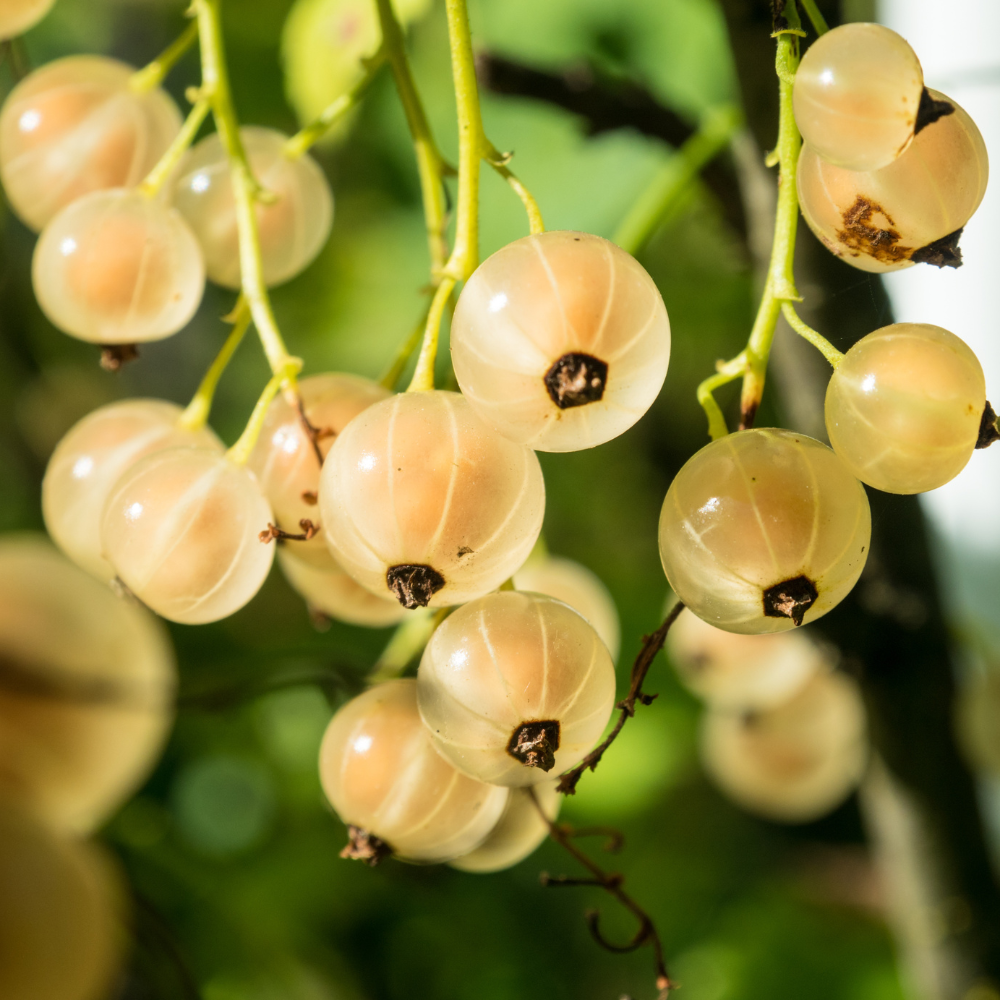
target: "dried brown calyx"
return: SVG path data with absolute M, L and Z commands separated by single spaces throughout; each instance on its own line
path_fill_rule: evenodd
M 566 409 L 598 401 L 603 397 L 607 381 L 608 371 L 607 363 L 591 355 L 583 353 L 567 353 L 554 362 L 543 378 L 549 396 L 559 409 Z
M 796 626 L 801 625 L 805 614 L 818 598 L 818 591 L 814 582 L 803 574 L 772 586 L 763 592 L 763 606 L 765 617 L 790 618 Z
M 408 610 L 427 606 L 432 596 L 446 585 L 444 577 L 432 567 L 424 564 L 401 564 L 388 568 L 386 575 L 387 586 L 399 602 Z
M 371 867 L 375 867 L 384 859 L 392 854 L 392 849 L 388 844 L 369 831 L 353 825 L 348 825 L 348 842 L 340 853 L 340 858 L 359 860 Z
M 998 417 L 991 404 L 987 401 L 985 406 L 975 447 L 981 449 L 988 447 L 1000 438 L 1000 428 L 998 428 Z
M 923 129 L 944 117 L 954 113 L 955 107 L 950 101 L 934 99 L 926 87 L 922 91 L 915 122 L 914 135 L 918 134 Z
M 117 372 L 128 362 L 138 359 L 139 353 L 137 344 L 112 344 L 108 345 L 101 345 L 100 366 L 108 372 Z
M 910 259 L 916 263 L 926 263 L 940 268 L 945 267 L 957 268 L 962 266 L 963 260 L 959 242 L 964 230 L 963 227 L 913 252 Z
M 548 773 L 555 765 L 555 754 L 560 744 L 560 723 L 556 720 L 524 722 L 514 730 L 507 746 L 507 752 L 525 766 L 538 768 Z
M 318 532 L 320 527 L 308 519 L 302 519 L 299 523 L 302 533 L 290 533 L 270 522 L 265 530 L 259 532 L 258 537 L 261 542 L 267 544 L 273 540 L 284 541 L 310 541 Z

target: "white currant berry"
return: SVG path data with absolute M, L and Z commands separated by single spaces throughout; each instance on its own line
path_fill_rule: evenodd
M 989 172 L 986 145 L 975 123 L 956 102 L 932 90 L 929 98 L 954 109 L 919 131 L 906 151 L 887 166 L 877 170 L 850 171 L 827 162 L 807 143 L 803 148 L 796 173 L 801 211 L 813 232 L 833 253 L 860 270 L 879 272 L 898 270 L 919 262 L 956 266 L 961 258 L 956 245 L 961 230 L 976 211 L 985 193 Z
M 31 28 L 45 17 L 54 5 L 55 0 L 5 0 L 0 7 L 0 39 L 7 40 L 18 36 Z
M 321 462 L 346 424 L 363 410 L 389 396 L 389 391 L 374 381 L 353 374 L 323 373 L 300 380 L 298 387 L 304 414 L 317 436 L 314 444 L 297 407 L 280 393 L 271 404 L 256 445 L 248 461 L 270 502 L 278 526 L 291 534 L 301 534 L 302 519 L 318 524 L 320 518 L 318 503 Z M 331 558 L 322 533 L 308 540 L 286 540 L 288 552 L 320 569 L 329 570 Z
M 424 862 L 444 862 L 466 854 L 484 841 L 505 811 L 508 789 L 485 784 L 460 773 L 435 750 L 417 711 L 416 682 L 409 678 L 379 684 L 344 705 L 329 723 L 320 750 L 320 776 L 325 794 L 344 823 L 354 828 L 351 839 L 357 848 L 374 835 L 400 858 Z
M 496 252 L 478 267 L 461 292 L 451 327 L 452 360 L 461 389 L 481 418 L 507 437 L 541 451 L 570 451 L 593 447 L 624 433 L 650 408 L 664 383 L 670 355 L 670 326 L 663 300 L 652 279 L 634 258 L 607 240 L 583 232 L 553 231 L 521 238 Z
M 162 339 L 179 331 L 194 316 L 203 295 L 205 280 L 201 251 L 190 228 L 176 210 L 135 190 L 116 189 L 88 194 L 61 211 L 44 229 L 34 251 L 32 271 L 33 286 L 40 307 L 53 324 L 77 339 L 99 344 L 131 344 Z
M 15 800 L 53 828 L 83 834 L 100 826 L 146 778 L 162 750 L 172 722 L 175 671 L 171 647 L 162 626 L 145 610 L 119 597 L 68 561 L 40 536 L 9 536 L 0 543 L 0 795 Z
M 975 450 L 986 403 L 985 377 L 980 362 L 965 342 L 943 328 L 928 324 L 898 323 L 877 330 L 853 344 L 831 377 L 825 398 L 826 428 L 832 446 L 854 475 L 872 487 L 892 493 L 911 494 L 934 489 L 950 481 L 962 471 Z
M 133 187 L 140 183 L 158 161 L 180 130 L 181 116 L 172 99 L 159 87 L 141 94 L 129 86 L 135 69 L 125 64 L 102 56 L 84 55 L 58 59 L 32 72 L 12 90 L 0 111 L 0 177 L 13 210 L 30 228 L 39 231 L 62 209 L 86 194 L 99 190 Z
M 567 604 L 542 595 L 505 591 L 487 595 L 456 610 L 438 627 L 423 654 L 417 678 L 420 711 L 438 751 L 461 770 L 481 780 L 509 787 L 543 783 L 548 772 L 568 769 L 579 763 L 598 741 L 615 703 L 615 671 L 609 652 L 591 625 Z
M 255 203 L 264 279 L 267 285 L 277 285 L 296 276 L 311 263 L 328 239 L 333 219 L 333 196 L 325 176 L 315 160 L 307 154 L 292 158 L 283 152 L 288 137 L 276 130 L 258 127 L 243 127 L 240 133 L 256 181 L 267 191 L 267 197 Z M 239 289 L 241 278 L 235 199 L 232 191 L 229 160 L 218 133 L 213 133 L 191 149 L 173 191 L 174 204 L 190 225 L 202 246 L 208 278 L 219 285 Z
M 704 716 L 701 737 L 701 756 L 707 772 L 726 794 L 745 809 L 769 818 L 787 822 L 805 822 L 821 817 L 842 802 L 857 785 L 864 773 L 868 757 L 864 708 L 856 682 L 842 674 L 820 672 L 790 700 L 771 709 L 745 713 L 710 711 Z
M 558 815 L 562 797 L 557 790 L 558 780 L 552 780 L 527 788 L 511 788 L 506 808 L 499 821 L 484 842 L 472 852 L 450 862 L 452 867 L 469 873 L 492 873 L 512 867 L 531 855 L 549 834 L 549 827 L 538 812 L 539 805 L 550 821 L 554 821 Z M 537 797 L 538 806 L 533 799 L 532 794 Z
M 0 803 L 0 954 L 0 995 L 7 1000 L 95 1000 L 108 996 L 121 972 L 126 935 L 122 917 L 124 889 L 108 859 L 92 845 L 64 838 L 5 803 Z
M 888 165 L 907 148 L 913 138 L 924 85 L 921 65 L 911 46 L 899 35 L 883 25 L 859 22 L 841 25 L 821 36 L 806 50 L 795 76 L 793 99 L 795 120 L 805 140 L 828 162 L 852 171 L 872 170 Z
M 103 511 L 101 536 L 104 554 L 126 587 L 150 608 L 171 621 L 196 625 L 225 618 L 246 605 L 262 586 L 273 560 L 274 545 L 261 543 L 259 535 L 273 518 L 270 507 L 251 471 L 213 449 L 175 448 L 154 453 L 132 465 L 115 486 Z
M 222 444 L 208 427 L 190 431 L 177 423 L 183 412 L 176 404 L 154 399 L 134 399 L 108 404 L 90 413 L 71 428 L 58 444 L 49 461 L 42 485 L 42 509 L 47 530 L 63 551 L 78 565 L 99 579 L 110 581 L 116 573 L 103 555 L 100 535 L 101 519 L 108 495 L 118 480 L 132 464 L 149 454 L 169 448 L 187 446 L 222 450 Z
M 787 700 L 826 664 L 825 657 L 817 645 L 800 632 L 765 635 L 745 635 L 717 629 L 685 609 L 671 628 L 667 637 L 667 650 L 680 678 L 687 688 L 708 702 L 713 708 L 745 710 L 770 708 Z
M 572 560 L 554 556 L 546 556 L 540 559 L 531 558 L 514 576 L 514 583 L 517 590 L 544 594 L 566 603 L 590 622 L 607 647 L 613 660 L 617 660 L 620 646 L 620 625 L 617 609 L 610 593 L 599 577 L 586 567 Z
M 369 407 L 352 420 L 336 439 L 323 466 L 320 489 L 320 516 L 328 544 L 340 566 L 375 594 L 394 595 L 405 607 L 456 605 L 480 596 L 498 587 L 520 567 L 533 547 L 541 529 L 545 498 L 541 469 L 534 451 L 503 438 L 481 421 L 461 394 L 444 391 L 403 393 Z
M 302 559 L 283 543 L 277 551 L 277 559 L 282 571 L 292 588 L 306 600 L 310 608 L 337 620 L 356 625 L 377 628 L 395 624 L 404 618 L 408 612 L 393 598 L 376 595 L 359 584 L 338 566 L 332 556 L 326 554 L 327 563 L 326 567 Z
M 753 634 L 783 631 L 822 616 L 840 602 L 854 586 L 864 566 L 870 544 L 871 518 L 866 492 L 841 459 L 827 446 L 804 435 L 780 429 L 753 429 L 730 434 L 707 445 L 686 462 L 670 486 L 662 509 L 659 528 L 659 551 L 668 580 L 677 595 L 699 618 L 728 631 Z

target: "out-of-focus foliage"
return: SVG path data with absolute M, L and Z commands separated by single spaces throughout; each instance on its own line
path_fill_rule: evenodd
M 542 889 L 538 871 L 577 873 L 551 843 L 513 870 L 486 877 L 390 862 L 374 870 L 338 858 L 345 831 L 324 804 L 315 767 L 320 736 L 337 700 L 356 689 L 390 634 L 338 625 L 319 633 L 276 568 L 261 594 L 235 617 L 208 627 L 172 627 L 182 676 L 181 711 L 167 754 L 147 787 L 107 827 L 104 838 L 119 853 L 139 899 L 133 976 L 154 1000 L 184 998 L 184 975 L 192 976 L 205 1000 L 522 1000 L 534 997 L 592 1000 L 651 995 L 649 954 L 614 956 L 595 948 L 580 917 L 584 906 L 601 906 L 608 937 L 624 940 L 634 932 L 630 918 L 593 890 Z M 820 824 L 786 829 L 752 819 L 724 801 L 700 773 L 694 753 L 697 709 L 661 658 L 646 685 L 661 696 L 634 719 L 596 773 L 586 775 L 561 815 L 567 822 L 620 824 L 628 841 L 618 867 L 658 924 L 685 1000 L 900 1000 L 888 931 L 874 913 L 856 808 L 850 804 Z M 669 478 L 706 437 L 693 389 L 715 361 L 740 349 L 753 312 L 748 262 L 714 206 L 694 200 L 642 255 L 670 312 L 675 347 L 665 389 L 654 409 L 627 435 L 590 452 L 541 456 L 549 495 L 545 529 L 550 549 L 591 567 L 611 589 L 622 618 L 621 686 L 643 635 L 659 623 L 667 589 L 656 551 L 656 521 Z M 303 275 L 274 292 L 275 310 L 292 352 L 305 358 L 307 373 L 338 368 L 376 376 L 421 313 L 428 258 L 412 151 L 391 80 L 381 74 L 341 143 L 317 153 L 336 190 L 337 215 L 328 247 Z M 28 279 L 33 237 L 6 211 L 0 247 L 0 530 L 40 526 L 39 485 L 48 452 L 74 420 L 107 399 L 144 395 L 185 402 L 223 338 L 233 295 L 210 288 L 195 322 L 175 338 L 143 348 L 142 359 L 114 377 L 98 371 L 95 352 L 55 331 L 40 315 Z M 637 78 L 688 117 L 735 95 L 722 15 L 710 0 L 477 0 L 470 8 L 477 44 L 554 68 L 582 60 Z M 543 105 L 484 96 L 486 130 L 536 195 L 550 228 L 575 228 L 608 236 L 670 150 L 628 131 L 587 138 L 576 118 Z M 25 39 L 33 64 L 71 52 L 101 51 L 142 65 L 183 28 L 183 0 L 60 0 L 51 16 Z M 294 131 L 278 50 L 287 0 L 223 0 L 237 107 L 244 121 Z M 414 69 L 444 154 L 454 160 L 456 139 L 443 3 L 437 2 L 411 29 Z M 222 382 L 212 423 L 227 442 L 235 440 L 267 376 L 262 354 L 249 336 Z M 500 180 L 487 173 L 483 182 L 482 254 L 527 232 L 522 206 Z M 188 55 L 167 82 L 177 99 L 197 78 L 197 60 Z

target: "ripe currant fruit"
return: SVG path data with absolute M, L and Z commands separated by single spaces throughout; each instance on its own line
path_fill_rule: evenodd
M 36 298 L 46 316 L 63 331 L 79 339 L 103 345 L 130 344 L 158 340 L 174 334 L 189 322 L 201 302 L 205 281 L 201 251 L 190 228 L 176 210 L 137 191 L 117 189 L 88 194 L 61 211 L 44 229 L 34 251 L 32 277 Z
M 67 560 L 40 536 L 14 535 L 0 541 L 0 792 L 53 828 L 77 834 L 90 832 L 102 824 L 143 782 L 159 756 L 172 723 L 175 670 L 170 642 L 160 624 L 146 610 L 120 598 Z
M 248 462 L 270 502 L 278 527 L 297 535 L 303 519 L 317 523 L 320 519 L 318 503 L 321 466 L 334 441 L 347 424 L 363 410 L 391 394 L 377 383 L 357 375 L 340 373 L 324 373 L 302 379 L 298 387 L 303 411 L 279 393 L 271 405 L 257 443 Z M 323 571 L 335 569 L 322 534 L 318 532 L 311 540 L 286 540 L 289 553 Z
M 160 87 L 141 94 L 129 87 L 135 69 L 125 64 L 102 56 L 84 55 L 58 59 L 32 72 L 12 90 L 0 110 L 0 177 L 14 212 L 31 228 L 38 232 L 61 210 L 88 193 L 101 190 L 133 187 L 141 182 L 165 152 L 180 130 L 181 116 L 172 99 Z
M 55 0 L 6 0 L 0 11 L 0 39 L 8 40 L 18 36 L 31 28 L 45 17 L 54 5 Z
M 864 567 L 870 543 L 871 521 L 866 492 L 841 459 L 827 446 L 807 436 L 780 429 L 755 429 L 730 434 L 705 446 L 685 463 L 668 490 L 661 513 L 659 532 L 660 555 L 668 579 L 677 596 L 700 618 L 727 631 L 754 634 L 783 631 L 820 617 L 839 603 L 853 587 Z
M 273 517 L 253 473 L 213 449 L 175 448 L 151 454 L 129 468 L 113 489 L 102 516 L 102 542 L 104 554 L 124 584 L 151 609 L 174 622 L 200 624 L 226 618 L 249 602 L 261 587 L 273 561 L 274 545 L 262 545 L 258 537 Z
M 946 484 L 962 471 L 975 450 L 986 403 L 985 374 L 976 356 L 960 338 L 940 327 L 928 324 L 899 323 L 878 329 L 853 345 L 831 377 L 826 394 L 826 428 L 832 446 L 854 475 L 874 488 L 900 494 L 920 493 Z
M 570 451 L 593 447 L 624 433 L 649 409 L 663 385 L 670 356 L 670 327 L 664 303 L 652 279 L 635 259 L 607 240 L 586 233 L 553 231 L 518 239 L 485 260 L 466 283 L 456 307 L 451 334 L 452 358 L 459 385 L 480 417 L 506 437 L 541 451 Z
M 709 703 L 713 708 L 737 710 L 766 709 L 786 701 L 826 664 L 823 652 L 808 638 L 799 632 L 764 635 L 743 635 L 716 628 L 685 610 L 667 633 L 667 649 L 671 660 L 686 687 Z
M 406 392 L 371 406 L 354 418 L 336 439 L 324 463 L 320 487 L 320 515 L 327 541 L 339 565 L 375 594 L 395 596 L 405 607 L 456 605 L 496 589 L 522 565 L 538 538 L 544 513 L 544 483 L 537 457 L 529 448 L 506 440 L 483 423 L 462 395 L 446 391 Z
M 891 163 L 908 147 L 914 135 L 924 87 L 921 64 L 910 45 L 893 30 L 873 23 L 849 23 L 835 28 L 820 37 L 807 50 L 796 73 L 793 99 L 795 120 L 805 140 L 823 160 L 850 171 L 877 170 Z
M 560 601 L 540 595 L 506 591 L 487 595 L 458 609 L 439 626 L 425 649 L 418 672 L 419 709 L 438 751 L 461 770 L 483 781 L 509 786 L 540 784 L 550 771 L 560 772 L 577 764 L 597 742 L 615 704 L 615 671 L 609 652 L 591 625 L 582 616 Z
M 551 822 L 558 816 L 562 796 L 557 790 L 558 781 L 553 779 L 528 788 L 511 788 L 504 813 L 484 842 L 472 852 L 450 862 L 451 867 L 470 873 L 492 873 L 512 867 L 528 857 L 548 836 L 549 828 L 538 812 L 539 805 Z M 538 806 L 532 798 L 532 792 L 537 797 Z
M 344 823 L 351 827 L 351 843 L 344 854 L 374 863 L 387 852 L 412 861 L 445 862 L 466 854 L 483 842 L 505 811 L 508 789 L 484 784 L 459 772 L 435 750 L 417 711 L 416 682 L 410 678 L 379 684 L 348 702 L 334 716 L 325 733 L 320 750 L 320 776 L 325 794 Z
M 110 581 L 116 573 L 103 555 L 100 536 L 101 519 L 108 496 L 118 480 L 130 466 L 145 456 L 164 449 L 187 446 L 222 450 L 222 444 L 210 429 L 187 430 L 177 424 L 183 410 L 175 404 L 154 399 L 134 399 L 109 404 L 93 411 L 72 427 L 58 444 L 49 461 L 42 485 L 42 507 L 46 528 L 53 539 L 75 563 L 99 579 Z
M 255 203 L 264 279 L 267 285 L 278 285 L 296 276 L 312 262 L 328 238 L 333 219 L 333 196 L 325 176 L 315 160 L 307 154 L 292 159 L 283 152 L 288 137 L 272 129 L 245 126 L 240 132 L 253 174 L 268 195 Z M 241 281 L 238 231 L 228 158 L 219 135 L 214 132 L 191 149 L 173 192 L 174 204 L 191 226 L 203 249 L 208 279 L 218 284 L 237 290 Z
M 975 123 L 959 105 L 935 91 L 928 91 L 932 99 L 954 109 L 918 132 L 905 152 L 887 166 L 877 170 L 850 171 L 827 162 L 807 143 L 802 149 L 797 172 L 798 193 L 803 216 L 817 237 L 836 255 L 858 269 L 873 272 L 893 271 L 922 262 L 943 266 L 959 266 L 962 257 L 957 244 L 963 228 L 981 204 L 988 180 L 988 158 L 985 143 Z
M 704 716 L 701 735 L 701 757 L 708 773 L 727 795 L 750 812 L 785 822 L 805 822 L 819 818 L 838 805 L 854 789 L 862 777 L 868 757 L 864 710 L 857 684 L 843 674 L 819 672 L 791 700 L 769 709 L 745 713 L 710 711 Z

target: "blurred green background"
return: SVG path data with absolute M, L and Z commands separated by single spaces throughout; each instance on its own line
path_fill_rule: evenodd
M 337 858 L 345 832 L 323 801 L 316 771 L 318 741 L 337 701 L 358 687 L 389 634 L 338 625 L 319 632 L 276 568 L 262 593 L 234 618 L 206 627 L 171 626 L 182 674 L 181 709 L 170 748 L 147 786 L 101 834 L 122 860 L 137 895 L 137 942 L 125 995 L 132 1000 L 403 1000 L 554 1000 L 653 996 L 649 952 L 612 956 L 592 944 L 581 916 L 584 907 L 600 906 L 607 936 L 625 941 L 635 930 L 629 917 L 594 889 L 542 889 L 538 872 L 579 874 L 553 844 L 509 872 L 484 877 L 390 862 L 374 870 Z M 638 714 L 595 775 L 586 776 L 562 813 L 569 821 L 618 825 L 627 837 L 622 856 L 609 859 L 656 921 L 684 1000 L 898 1000 L 902 995 L 888 931 L 880 918 L 855 801 L 819 823 L 789 829 L 754 820 L 723 800 L 701 774 L 694 750 L 699 709 L 660 658 L 646 687 L 661 697 Z M 672 474 L 706 438 L 693 390 L 718 357 L 735 355 L 745 340 L 754 309 L 749 261 L 715 205 L 693 199 L 641 255 L 666 300 L 675 337 L 671 368 L 659 403 L 628 435 L 590 452 L 541 456 L 549 494 L 545 530 L 550 548 L 596 570 L 615 596 L 623 626 L 622 683 L 643 635 L 659 623 L 667 592 L 654 541 L 659 507 Z M 333 235 L 322 255 L 301 277 L 274 292 L 274 308 L 291 350 L 305 359 L 307 373 L 344 369 L 377 377 L 420 314 L 428 261 L 412 150 L 390 78 L 382 74 L 343 140 L 316 153 L 331 178 L 337 200 Z M 195 323 L 113 376 L 98 369 L 96 351 L 53 330 L 33 301 L 30 280 L 31 235 L 5 210 L 0 255 L 0 531 L 41 527 L 39 484 L 51 449 L 76 418 L 113 397 L 150 396 L 185 402 L 223 338 L 232 295 L 210 287 Z M 473 0 L 470 8 L 477 45 L 553 69 L 584 60 L 638 81 L 689 119 L 737 94 L 723 18 L 712 0 Z M 537 197 L 549 228 L 575 228 L 608 236 L 671 149 L 625 130 L 588 138 L 570 115 L 529 101 L 484 96 L 484 118 L 492 142 L 515 153 L 514 168 Z M 73 52 L 102 52 L 142 66 L 183 29 L 181 0 L 59 0 L 52 14 L 25 39 L 32 65 Z M 224 0 L 223 9 L 237 106 L 243 120 L 293 132 L 297 122 L 285 98 L 279 42 L 289 0 Z M 410 31 L 414 68 L 441 148 L 453 160 L 456 143 L 443 3 L 437 2 Z M 212 421 L 224 440 L 235 441 L 268 374 L 258 345 L 248 337 L 222 383 Z M 483 184 L 482 256 L 526 232 L 523 208 L 503 183 L 488 173 Z M 167 82 L 177 100 L 198 78 L 197 59 L 188 55 Z

